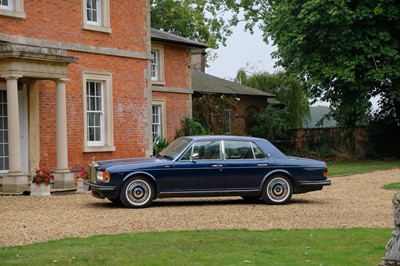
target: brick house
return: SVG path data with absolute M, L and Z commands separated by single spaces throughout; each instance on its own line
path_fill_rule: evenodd
M 87 165 L 95 155 L 97 160 L 128 157 L 150 156 L 152 149 L 152 137 L 158 134 L 172 139 L 181 119 L 191 114 L 190 52 L 192 48 L 205 48 L 204 45 L 151 29 L 149 1 L 93 0 L 54 1 L 50 0 L 35 1 L 14 0 L 0 2 L 0 24 L 2 28 L 0 35 L 0 175 L 1 192 L 20 193 L 29 190 L 29 181 L 36 168 L 43 167 L 54 172 L 55 179 L 53 187 L 57 189 L 66 189 L 74 187 L 74 172 Z

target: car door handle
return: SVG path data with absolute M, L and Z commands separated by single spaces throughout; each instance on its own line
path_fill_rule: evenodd
M 266 167 L 269 165 L 266 163 L 264 164 L 257 164 L 257 166 L 262 167 Z
M 212 165 L 212 167 L 217 168 L 222 168 L 223 166 L 224 165 L 217 164 L 216 165 Z

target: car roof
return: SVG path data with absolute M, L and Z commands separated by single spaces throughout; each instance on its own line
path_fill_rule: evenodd
M 181 138 L 188 138 L 194 140 L 222 140 L 248 140 L 246 141 L 255 140 L 264 140 L 259 138 L 247 136 L 242 136 L 224 135 L 202 135 L 198 136 L 186 136 Z

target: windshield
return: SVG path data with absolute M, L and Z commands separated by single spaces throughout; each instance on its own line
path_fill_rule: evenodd
M 174 140 L 172 143 L 160 152 L 159 155 L 169 159 L 173 160 L 188 146 L 191 142 L 191 140 L 190 139 L 186 139 L 181 138 Z

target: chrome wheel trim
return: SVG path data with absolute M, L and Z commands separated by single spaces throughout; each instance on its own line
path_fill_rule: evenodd
M 291 191 L 290 192 L 291 188 L 289 182 L 285 178 L 279 177 L 274 177 L 268 184 L 266 188 L 266 192 L 269 199 L 274 202 L 277 203 L 281 203 L 287 200 L 287 199 L 290 195 Z
M 132 205 L 137 206 L 141 206 L 146 204 L 151 198 L 151 187 L 146 181 L 142 180 L 132 180 L 134 181 L 130 182 L 126 188 L 125 193 L 127 199 Z

